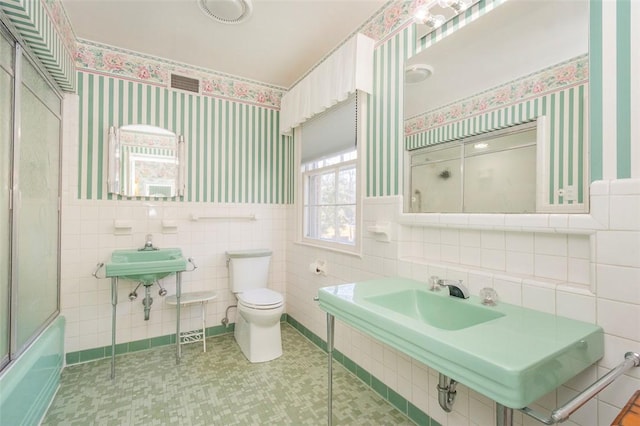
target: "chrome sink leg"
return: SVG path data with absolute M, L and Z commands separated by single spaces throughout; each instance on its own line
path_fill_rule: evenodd
M 115 361 L 116 349 L 115 351 L 116 343 L 116 317 L 117 295 L 117 289 L 118 277 L 111 277 L 111 292 L 112 314 L 112 334 L 111 357 L 111 379 L 115 379 Z
M 504 406 L 496 402 L 496 426 L 513 426 L 513 409 Z
M 332 362 L 332 358 L 334 346 L 334 316 L 328 313 L 327 314 L 327 341 L 328 363 L 328 396 L 327 405 L 328 409 L 327 416 L 327 422 L 328 426 L 332 426 Z
M 176 312 L 177 316 L 176 323 L 176 364 L 180 364 L 181 352 L 180 324 L 181 310 L 181 305 L 180 301 L 181 295 L 181 272 L 176 272 Z

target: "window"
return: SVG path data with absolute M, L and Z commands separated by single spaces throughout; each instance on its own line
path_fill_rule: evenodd
M 359 98 L 354 94 L 349 98 L 305 122 L 295 133 L 296 142 L 300 144 L 299 159 L 300 170 L 298 190 L 298 241 L 304 243 L 340 251 L 355 253 L 359 250 L 359 236 L 358 232 L 360 208 L 358 185 L 359 180 L 357 144 L 358 135 L 357 124 L 362 121 L 357 119 Z
M 357 211 L 356 207 L 357 193 L 357 180 L 356 165 L 357 153 L 355 149 L 348 152 L 309 162 L 302 165 L 304 193 L 303 212 L 303 238 L 354 246 L 356 242 L 356 223 Z

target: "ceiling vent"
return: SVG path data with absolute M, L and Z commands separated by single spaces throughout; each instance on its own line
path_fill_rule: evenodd
M 195 93 L 199 93 L 199 80 L 197 79 L 175 74 L 171 74 L 170 87 L 176 89 L 187 91 Z
M 198 4 L 203 13 L 218 22 L 225 24 L 237 24 L 243 22 L 248 19 L 252 11 L 252 4 L 251 0 L 198 0 Z

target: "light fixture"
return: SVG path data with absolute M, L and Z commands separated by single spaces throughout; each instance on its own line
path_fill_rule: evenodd
M 474 144 L 474 149 L 486 149 L 488 147 L 488 143 L 478 143 Z
M 422 4 L 416 8 L 413 13 L 414 22 L 422 24 L 425 18 L 429 15 L 430 15 L 429 10 L 429 8 L 427 4 Z
M 468 8 L 469 4 L 467 1 L 463 0 L 438 0 L 438 4 L 439 6 L 444 8 L 449 7 L 453 9 L 456 13 L 460 13 Z
M 457 15 L 468 8 L 470 4 L 468 0 L 434 0 L 416 7 L 413 13 L 413 18 L 416 23 L 426 25 L 432 29 L 440 28 L 446 21 L 448 18 L 441 14 L 435 15 L 431 14 L 430 9 L 432 6 L 436 5 L 444 9 L 451 8 Z M 448 13 L 446 14 L 450 15 L 452 14 Z
M 200 9 L 209 17 L 221 23 L 228 24 L 237 24 L 245 21 L 251 15 L 252 9 L 252 4 L 251 0 L 197 0 Z
M 435 29 L 443 25 L 445 21 L 445 17 L 442 15 L 436 15 L 428 14 L 425 18 L 422 23 L 423 23 L 428 26 Z
M 425 64 L 416 64 L 414 65 L 410 65 L 405 68 L 405 83 L 410 84 L 415 84 L 424 81 L 432 75 L 434 71 L 433 67 Z
M 428 5 L 423 4 L 416 8 L 413 14 L 414 20 L 416 23 L 423 24 L 435 29 L 443 25 L 446 19 L 443 15 L 432 15 L 429 11 Z

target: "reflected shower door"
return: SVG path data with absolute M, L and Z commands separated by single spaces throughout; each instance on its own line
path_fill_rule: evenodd
M 11 221 L 9 207 L 10 203 L 11 175 L 11 149 L 13 114 L 13 64 L 14 50 L 13 45 L 0 31 L 0 92 L 3 96 L 0 96 L 0 368 L 9 361 L 10 300 L 10 293 L 9 289 L 10 277 L 10 243 L 11 239 L 10 226 Z

